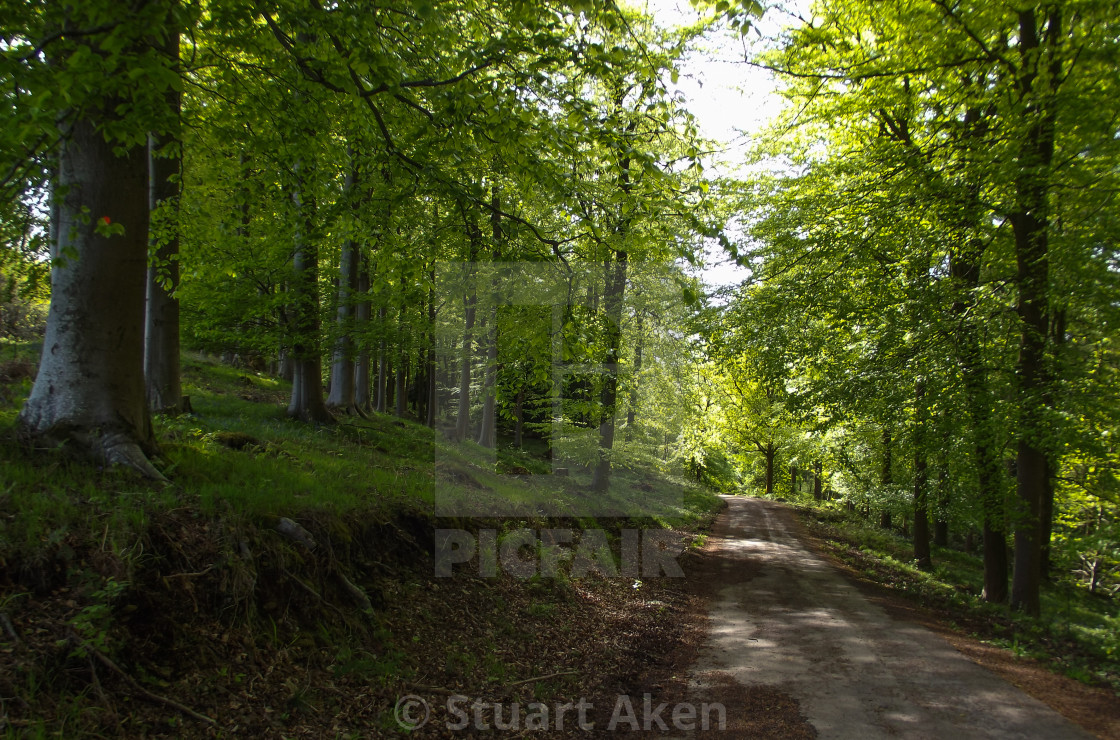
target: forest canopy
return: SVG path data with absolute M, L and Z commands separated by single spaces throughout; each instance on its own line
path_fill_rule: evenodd
M 41 338 L 44 351 L 17 426 L 29 444 L 68 446 L 164 480 L 152 415 L 189 412 L 179 376 L 184 348 L 292 382 L 288 417 L 327 426 L 345 417 L 389 413 L 422 421 L 445 438 L 486 450 L 529 447 L 552 470 L 582 470 L 590 490 L 605 495 L 618 466 L 652 466 L 683 473 L 722 490 L 826 498 L 907 532 L 920 567 L 932 565 L 931 543 L 982 547 L 985 598 L 1037 613 L 1039 585 L 1051 573 L 1073 574 L 1088 590 L 1115 590 L 1120 579 L 1117 466 L 1117 166 L 1120 142 L 1116 11 L 1103 0 L 1009 4 L 928 0 L 821 0 L 797 14 L 748 3 L 704 3 L 694 25 L 664 29 L 642 10 L 610 2 L 180 2 L 2 2 L 0 74 L 5 123 L 0 132 L 0 331 L 13 342 Z M 772 71 L 788 106 L 768 130 L 754 137 L 740 176 L 707 172 L 714 150 L 674 90 L 684 54 L 711 28 L 741 34 L 746 63 Z M 689 268 L 714 244 L 750 271 L 742 285 L 715 295 Z M 544 273 L 556 301 L 497 300 L 510 284 L 529 289 Z

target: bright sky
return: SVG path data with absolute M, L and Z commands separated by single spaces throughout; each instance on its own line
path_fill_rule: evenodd
M 683 60 L 680 77 L 675 87 L 687 98 L 686 106 L 696 117 L 705 136 L 729 147 L 729 160 L 734 161 L 736 149 L 741 153 L 747 142 L 747 136 L 759 130 L 780 110 L 781 100 L 773 92 L 775 84 L 771 74 L 743 63 L 748 51 L 738 33 L 712 32 Z M 636 4 L 644 4 L 662 26 L 671 26 L 695 22 L 700 16 L 687 0 L 635 0 Z M 769 16 L 763 19 L 764 28 L 775 23 Z M 747 38 L 758 38 L 752 30 Z
M 696 117 L 702 136 L 716 142 L 723 152 L 717 157 L 716 173 L 730 173 L 736 169 L 750 143 L 750 138 L 781 110 L 781 99 L 774 93 L 775 83 L 771 74 L 743 63 L 748 49 L 737 33 L 713 32 L 684 58 L 676 88 L 686 98 L 685 106 Z M 734 264 L 718 246 L 712 245 L 705 253 L 706 266 L 701 273 L 702 278 L 711 288 L 738 284 L 748 276 L 748 272 Z M 660 25 L 667 27 L 695 22 L 700 16 L 687 0 L 633 0 L 638 6 L 644 4 Z M 778 22 L 765 17 L 764 26 Z M 747 39 L 758 37 L 752 30 Z

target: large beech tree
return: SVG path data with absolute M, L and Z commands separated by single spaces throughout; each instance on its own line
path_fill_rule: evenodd
M 41 17 L 42 25 L 33 30 L 36 46 L 26 57 L 27 73 L 32 80 L 44 64 L 52 74 L 34 93 L 43 97 L 63 91 L 73 104 L 57 113 L 60 124 L 56 137 L 44 132 L 45 140 L 57 139 L 56 175 L 53 184 L 52 292 L 43 351 L 34 386 L 18 420 L 21 433 L 36 444 L 68 444 L 106 462 L 125 464 L 152 478 L 162 477 L 147 459 L 156 449 L 145 395 L 144 338 L 149 222 L 148 136 L 170 130 L 174 117 L 169 94 L 176 83 L 173 60 L 167 55 L 170 13 L 167 3 L 151 2 L 131 12 L 112 3 L 92 3 L 48 5 Z

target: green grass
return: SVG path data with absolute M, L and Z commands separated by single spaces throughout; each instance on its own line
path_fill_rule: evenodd
M 212 645 L 198 664 L 206 679 L 188 680 L 189 705 L 209 706 L 211 684 L 240 697 L 252 673 L 237 662 L 244 649 L 269 659 L 274 717 L 297 725 L 305 715 L 329 714 L 336 699 L 307 682 L 306 665 L 342 688 L 359 684 L 397 693 L 445 658 L 462 678 L 500 684 L 522 675 L 522 667 L 499 657 L 533 645 L 542 637 L 533 627 L 585 615 L 567 578 L 491 579 L 434 580 L 427 536 L 433 527 L 602 528 L 614 539 L 623 526 L 696 527 L 721 506 L 719 498 L 642 463 L 617 466 L 609 499 L 632 504 L 657 496 L 674 503 L 651 516 L 639 506 L 631 518 L 597 519 L 583 511 L 589 472 L 575 469 L 569 479 L 553 475 L 544 443 L 531 439 L 522 450 L 451 444 L 423 425 L 378 413 L 367 419 L 343 418 L 335 426 L 315 427 L 286 419 L 288 383 L 194 354 L 183 357 L 184 393 L 191 397 L 194 413 L 153 419 L 162 453 L 155 462 L 170 483 L 154 485 L 125 470 L 99 468 L 60 450 L 28 450 L 11 432 L 30 385 L 36 347 L 8 343 L 0 348 L 0 491 L 0 572 L 13 575 L 0 591 L 0 608 L 25 636 L 16 661 L 0 662 L 4 695 L 17 697 L 19 727 L 0 728 L 0 736 L 78 736 L 114 725 L 103 705 L 124 707 L 88 681 L 89 648 L 108 655 L 162 695 L 175 662 L 196 666 L 195 645 Z M 433 514 L 437 483 L 441 494 L 474 498 L 476 503 L 521 502 L 526 516 L 438 521 Z M 276 517 L 288 517 L 307 527 L 319 544 L 311 556 L 300 544 L 275 536 Z M 493 626 L 483 642 L 461 638 L 461 609 L 485 609 Z M 545 696 L 576 691 L 574 679 L 533 686 Z M 554 670 L 548 643 L 535 659 L 537 676 Z M 161 628 L 157 636 L 134 632 L 132 613 Z M 154 727 L 184 720 L 130 710 Z M 548 518 L 534 507 L 541 499 L 560 503 L 561 513 Z M 355 601 L 353 588 L 375 603 L 371 612 Z M 169 634 L 166 656 L 154 645 Z M 628 604 L 634 592 L 627 581 L 621 588 Z M 71 631 L 83 644 L 65 647 Z M 606 594 L 614 587 L 591 579 Z
M 308 511 L 340 512 L 359 508 L 372 513 L 427 506 L 432 501 L 433 432 L 420 425 L 377 414 L 371 419 L 346 419 L 334 427 L 311 427 L 285 418 L 283 401 L 289 391 L 284 382 L 229 367 L 199 356 L 186 356 L 184 363 L 184 393 L 191 396 L 194 413 L 173 418 L 158 416 L 153 420 L 162 451 L 157 465 L 172 482 L 167 486 L 152 485 L 122 471 L 99 469 L 69 457 L 64 450 L 28 452 L 9 432 L 31 385 L 28 378 L 2 386 L 6 396 L 0 400 L 0 446 L 0 511 L 0 540 L 17 549 L 34 551 L 78 529 L 126 540 L 141 528 L 150 510 L 189 507 L 206 516 L 233 511 L 250 518 L 295 516 Z M 251 442 L 232 448 L 228 441 Z
M 150 511 L 186 507 L 208 517 L 233 513 L 255 520 L 313 512 L 339 514 L 360 509 L 364 515 L 389 518 L 398 510 L 432 511 L 438 475 L 441 494 L 469 502 L 473 511 L 499 511 L 513 507 L 521 514 L 501 526 L 518 527 L 542 519 L 541 501 L 553 506 L 552 516 L 565 517 L 586 528 L 605 525 L 587 512 L 590 472 L 573 469 L 571 477 L 508 474 L 513 466 L 536 473 L 552 472 L 543 441 L 531 439 L 521 451 L 505 445 L 497 455 L 472 443 L 456 444 L 436 440 L 434 431 L 422 425 L 379 413 L 368 419 L 344 418 L 335 426 L 315 427 L 287 419 L 284 413 L 290 385 L 273 377 L 227 366 L 198 354 L 183 357 L 183 393 L 191 397 L 193 413 L 173 417 L 157 416 L 153 421 L 162 452 L 156 464 L 172 483 L 157 487 L 122 471 L 98 469 L 72 459 L 62 450 L 28 452 L 9 431 L 0 433 L 0 508 L 0 538 L 18 551 L 34 552 L 81 529 L 89 538 L 100 534 L 123 547 L 141 529 Z M 623 521 L 670 527 L 690 526 L 720 507 L 717 496 L 671 476 L 617 465 L 610 492 L 594 500 L 615 510 L 608 527 Z M 0 386 L 0 429 L 10 430 L 31 384 L 29 377 Z M 10 362 L 35 358 L 35 346 L 10 344 L 0 348 Z
M 955 549 L 933 546 L 933 571 L 925 572 L 915 566 L 911 541 L 894 532 L 883 530 L 867 519 L 827 504 L 803 508 L 804 520 L 822 537 L 831 551 L 868 578 L 910 596 L 948 615 L 949 619 L 986 640 L 1024 656 L 1038 658 L 1055 670 L 1084 682 L 1109 684 L 1120 694 L 1120 602 L 1092 594 L 1068 579 L 1058 577 L 1041 588 L 1041 617 L 1033 618 L 1011 610 L 1007 605 L 991 604 L 980 600 L 983 584 L 983 562 L 981 556 Z
M 286 508 L 320 508 L 334 510 L 372 506 L 390 506 L 403 500 L 419 503 L 431 501 L 433 445 L 432 432 L 424 426 L 378 414 L 370 419 L 344 419 L 335 427 L 313 427 L 285 418 L 284 407 L 290 388 L 283 381 L 196 358 L 184 362 L 184 392 L 191 395 L 195 415 L 157 419 L 157 426 L 174 478 L 188 481 L 205 511 L 224 501 L 250 513 L 280 514 Z M 221 441 L 233 432 L 258 440 L 235 451 Z

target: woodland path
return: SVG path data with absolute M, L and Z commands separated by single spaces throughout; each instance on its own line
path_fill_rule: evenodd
M 821 738 L 1053 738 L 1072 739 L 1093 737 L 1050 708 L 964 656 L 938 635 L 917 624 L 895 618 L 869 598 L 801 539 L 792 512 L 781 503 L 731 496 L 704 551 L 704 577 L 711 582 L 708 634 L 689 673 L 689 694 L 701 701 L 735 700 L 737 690 L 757 713 L 776 711 L 784 704 L 791 723 L 753 736 L 817 736 Z M 727 736 L 740 735 L 730 726 Z

